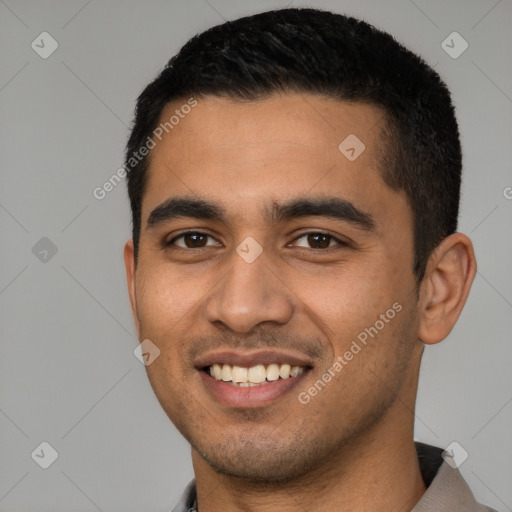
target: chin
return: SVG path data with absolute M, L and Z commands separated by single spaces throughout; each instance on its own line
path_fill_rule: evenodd
M 310 472 L 313 467 L 320 463 L 323 458 L 327 456 L 325 442 L 315 443 L 310 439 L 308 444 L 301 441 L 287 442 L 282 439 L 267 439 L 263 441 L 259 439 L 241 439 L 236 442 L 232 439 L 226 440 L 226 442 L 216 446 L 194 446 L 195 449 L 211 468 L 220 474 L 265 485 L 280 484 L 296 480 Z

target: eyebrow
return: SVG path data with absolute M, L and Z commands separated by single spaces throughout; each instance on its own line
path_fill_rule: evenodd
M 309 198 L 298 198 L 282 203 L 275 201 L 270 210 L 265 209 L 265 217 L 272 223 L 278 223 L 287 220 L 297 219 L 310 216 L 331 218 L 352 224 L 365 231 L 375 233 L 377 229 L 372 215 L 358 208 L 348 200 L 336 197 Z M 180 218 L 193 218 L 201 220 L 212 220 L 227 223 L 226 210 L 219 204 L 203 199 L 195 199 L 187 197 L 174 197 L 168 199 L 153 209 L 148 217 L 147 229 L 152 229 L 164 223 Z

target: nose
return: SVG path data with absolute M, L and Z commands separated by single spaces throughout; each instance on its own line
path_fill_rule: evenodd
M 239 333 L 249 333 L 258 325 L 268 322 L 281 325 L 289 322 L 293 314 L 293 294 L 278 276 L 277 270 L 272 269 L 263 252 L 256 260 L 249 263 L 234 252 L 231 263 L 231 269 L 215 289 L 206 306 L 206 315 L 209 322 L 214 323 L 221 323 L 232 331 Z

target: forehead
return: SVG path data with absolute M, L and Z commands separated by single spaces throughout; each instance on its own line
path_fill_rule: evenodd
M 189 103 L 188 98 L 172 102 L 165 107 L 160 118 L 160 126 L 164 127 L 163 135 L 151 151 L 147 185 L 143 205 L 143 219 L 150 210 L 173 195 L 185 194 L 214 199 L 238 210 L 249 211 L 252 205 L 260 211 L 277 200 L 310 195 L 338 195 L 366 205 L 377 200 L 380 193 L 391 192 L 380 176 L 379 156 L 382 145 L 381 132 L 384 115 L 381 109 L 375 106 L 361 103 L 349 103 L 307 94 L 276 95 L 257 101 L 243 101 L 209 96 L 198 99 L 194 108 L 183 108 Z
M 287 145 L 290 152 L 301 150 L 332 153 L 343 139 L 350 134 L 356 135 L 363 141 L 369 150 L 365 156 L 371 155 L 380 141 L 379 133 L 384 116 L 382 109 L 374 105 L 357 102 L 343 102 L 328 98 L 306 94 L 276 94 L 264 99 L 246 101 L 209 96 L 197 100 L 197 106 L 192 109 L 187 109 L 188 114 L 184 114 L 187 100 L 173 101 L 164 108 L 160 117 L 160 124 L 164 126 L 167 121 L 172 120 L 173 125 L 164 136 L 166 144 L 159 144 L 153 153 L 159 153 L 165 147 L 179 146 L 184 142 L 188 143 L 182 147 L 183 157 L 190 156 L 191 150 L 197 158 L 204 151 L 212 152 L 216 147 L 221 154 L 243 147 L 247 153 L 251 148 L 261 152 L 261 148 L 253 147 L 264 145 L 266 154 L 280 154 Z M 233 163 L 233 154 L 229 154 L 229 163 Z

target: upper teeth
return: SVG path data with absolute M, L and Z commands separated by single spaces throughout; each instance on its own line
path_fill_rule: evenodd
M 266 381 L 274 381 L 280 378 L 285 379 L 296 376 L 304 371 L 304 367 L 292 366 L 289 364 L 271 364 L 266 367 L 261 364 L 249 368 L 226 364 L 214 364 L 209 367 L 209 374 L 216 379 L 237 384 L 260 384 Z

